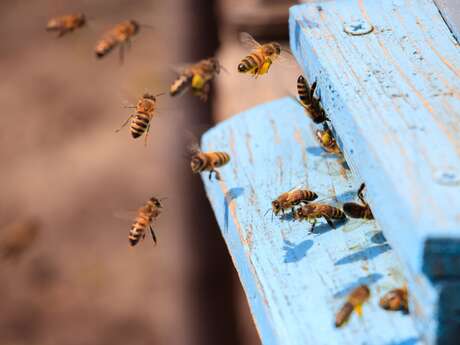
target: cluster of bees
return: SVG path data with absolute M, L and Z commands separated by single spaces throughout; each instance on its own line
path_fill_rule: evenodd
M 272 210 L 275 215 L 284 214 L 287 210 L 291 210 L 294 220 L 307 220 L 312 224 L 311 231 L 313 231 L 318 219 L 324 219 L 331 228 L 336 228 L 335 223 L 349 217 L 370 220 L 374 218 L 372 212 L 363 195 L 365 185 L 361 184 L 357 194 L 361 203 L 348 202 L 343 205 L 342 209 L 325 203 L 314 202 L 318 197 L 317 193 L 306 189 L 294 189 L 282 194 L 272 201 Z M 172 83 L 169 90 L 170 97 L 182 94 L 188 90 L 203 101 L 207 101 L 211 86 L 211 82 L 220 72 L 223 67 L 216 58 L 207 58 L 184 69 Z M 305 109 L 311 120 L 323 128 L 315 130 L 315 136 L 325 152 L 341 156 L 341 151 L 328 124 L 329 120 L 321 104 L 321 98 L 315 96 L 317 81 L 310 85 L 301 74 L 297 80 L 297 89 L 300 103 Z M 268 72 L 273 62 L 281 56 L 282 52 L 288 52 L 275 42 L 260 44 L 247 33 L 242 33 L 241 38 L 242 43 L 251 48 L 251 52 L 237 65 L 237 71 L 257 77 Z M 130 46 L 132 37 L 139 33 L 140 29 L 144 26 L 133 20 L 128 20 L 118 24 L 104 34 L 95 47 L 96 58 L 103 58 L 119 46 L 120 58 L 122 61 L 124 46 Z M 155 114 L 157 99 L 161 94 L 146 93 L 138 99 L 137 105 L 129 106 L 135 110 L 135 114 L 131 114 L 118 131 L 130 123 L 130 133 L 135 140 L 143 135 L 146 143 L 150 127 L 150 123 Z M 163 207 L 160 199 L 152 197 L 139 210 L 128 236 L 129 242 L 132 247 L 144 239 L 148 228 L 155 244 L 156 237 L 151 224 L 160 214 Z M 215 174 L 216 179 L 220 181 L 220 173 L 216 170 L 231 161 L 227 152 L 203 152 L 197 147 L 193 150 L 190 165 L 193 173 L 209 172 L 209 179 Z M 358 313 L 361 306 L 371 295 L 368 286 L 362 285 L 352 291 L 347 300 L 336 316 L 336 327 L 343 326 L 355 309 Z M 86 19 L 83 13 L 52 18 L 48 23 L 47 30 L 57 32 L 59 37 L 85 26 Z M 407 288 L 393 289 L 381 298 L 380 304 L 383 309 L 408 311 Z

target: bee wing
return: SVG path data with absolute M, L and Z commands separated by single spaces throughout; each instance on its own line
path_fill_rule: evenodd
M 254 39 L 249 33 L 245 32 L 241 32 L 239 35 L 239 40 L 242 44 L 243 46 L 247 48 L 256 49 L 261 47 L 261 44 Z

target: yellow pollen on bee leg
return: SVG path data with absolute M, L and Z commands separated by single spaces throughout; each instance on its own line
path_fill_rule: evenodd
M 266 74 L 268 71 L 272 63 L 271 59 L 267 58 L 260 69 L 258 73 L 260 75 Z
M 360 318 L 363 314 L 362 307 L 361 305 L 357 305 L 355 308 L 356 315 L 357 314 Z
M 192 83 L 192 87 L 196 89 L 200 89 L 204 87 L 205 81 L 200 75 L 196 74 L 193 76 Z

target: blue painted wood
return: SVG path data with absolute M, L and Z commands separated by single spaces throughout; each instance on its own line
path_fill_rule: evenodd
M 419 344 L 419 337 L 409 316 L 385 311 L 378 307 L 378 299 L 385 291 L 404 284 L 404 270 L 397 257 L 386 241 L 376 223 L 372 221 L 351 220 L 332 231 L 326 224 L 320 224 L 314 234 L 309 234 L 309 224 L 277 219 L 264 214 L 275 197 L 283 192 L 300 185 L 313 189 L 323 198 L 339 204 L 352 199 L 361 181 L 353 177 L 336 158 L 323 152 L 314 139 L 310 123 L 302 108 L 293 99 L 282 99 L 254 108 L 220 124 L 206 133 L 201 140 L 203 151 L 217 150 L 230 152 L 231 162 L 221 169 L 222 181 L 209 181 L 207 172 L 202 177 L 218 222 L 243 285 L 259 332 L 264 344 L 303 345 L 365 344 L 380 345 L 400 344 L 411 345 Z M 363 317 L 353 315 L 349 323 L 341 329 L 334 328 L 334 316 L 350 290 L 360 284 L 368 284 L 371 289 L 371 300 L 364 305 Z
M 323 105 L 332 121 L 347 160 L 356 174 L 366 181 L 368 199 L 377 219 L 389 241 L 416 276 L 424 272 L 433 281 L 460 278 L 460 63 L 459 47 L 432 0 L 405 1 L 401 0 L 376 1 L 372 0 L 318 2 L 292 7 L 290 13 L 291 48 L 309 80 L 317 79 Z M 374 31 L 361 37 L 344 33 L 343 24 L 357 19 L 366 20 L 374 26 Z
M 460 38 L 460 4 L 458 0 L 434 0 L 440 10 L 441 14 L 451 30 L 453 34 L 458 41 Z

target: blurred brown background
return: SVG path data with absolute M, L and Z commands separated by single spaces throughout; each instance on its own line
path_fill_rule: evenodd
M 264 38 L 287 38 L 287 1 L 121 0 L 54 1 L 50 0 L 21 1 L 1 0 L 0 5 L 0 29 L 2 40 L 0 51 L 0 146 L 1 178 L 0 233 L 16 220 L 35 218 L 40 224 L 40 235 L 32 248 L 17 260 L 0 262 L 0 345 L 107 344 L 259 344 L 258 338 L 241 288 L 202 189 L 200 178 L 190 174 L 186 153 L 190 130 L 196 133 L 214 120 L 222 119 L 264 101 L 295 92 L 296 68 L 274 68 L 264 83 L 232 72 L 246 52 L 237 42 L 237 31 L 244 29 Z M 147 149 L 141 140 L 133 141 L 127 128 L 117 135 L 113 132 L 130 114 L 122 107 L 124 100 L 132 104 L 145 89 L 157 93 L 166 90 L 175 76 L 170 66 L 207 57 L 215 53 L 231 73 L 221 75 L 215 85 L 217 97 L 206 105 L 188 95 L 173 101 L 167 96 L 159 98 L 159 116 L 153 120 Z M 120 211 L 136 210 L 152 195 L 166 197 L 164 213 L 156 226 L 159 243 L 154 249 L 150 237 L 133 249 L 128 246 L 127 234 L 132 220 L 117 219 L 114 215 Z M 142 29 L 120 67 L 116 50 L 100 62 L 93 55 L 93 47 L 102 33 L 119 21 L 130 18 L 154 26 L 154 30 Z M 51 16 L 83 11 L 91 19 L 87 27 L 58 39 L 43 29 Z

